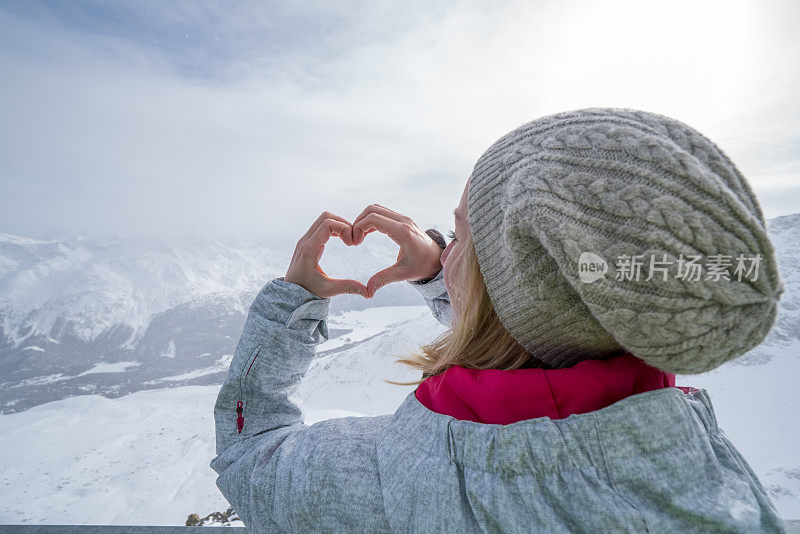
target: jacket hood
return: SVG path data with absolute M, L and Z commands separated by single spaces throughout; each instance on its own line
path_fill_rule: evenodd
M 463 420 L 492 424 L 509 424 L 519 421 L 541 417 L 559 419 L 604 408 L 629 396 L 675 385 L 675 375 L 653 367 L 629 353 L 604 360 L 584 360 L 571 367 L 556 369 L 521 369 L 509 370 L 487 369 L 470 369 L 456 365 L 437 375 L 429 377 L 419 385 L 415 392 L 417 400 L 429 410 Z

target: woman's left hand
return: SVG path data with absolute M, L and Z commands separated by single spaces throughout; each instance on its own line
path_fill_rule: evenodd
M 298 242 L 284 280 L 301 286 L 318 297 L 325 298 L 340 294 L 359 294 L 367 298 L 367 287 L 355 280 L 345 279 L 330 279 L 319 266 L 319 261 L 323 253 L 325 244 L 331 236 L 339 236 L 347 246 L 353 246 L 352 226 L 346 219 L 326 211 L 321 214 L 306 233 Z

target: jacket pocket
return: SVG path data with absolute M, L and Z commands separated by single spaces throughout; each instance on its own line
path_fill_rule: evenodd
M 236 410 L 237 416 L 236 420 L 238 433 L 241 434 L 244 427 L 244 410 L 246 402 L 244 391 L 244 386 L 247 376 L 260 353 L 261 347 L 259 344 L 254 351 L 247 364 L 243 369 L 240 378 L 240 394 L 237 403 Z

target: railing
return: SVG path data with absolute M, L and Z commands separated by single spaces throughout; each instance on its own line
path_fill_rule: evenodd
M 0 534 L 194 534 L 203 532 L 208 533 L 210 528 L 221 528 L 226 533 L 247 534 L 247 529 L 243 527 L 195 527 L 173 526 L 117 526 L 95 525 L 0 525 Z
M 243 527 L 193 527 L 171 526 L 121 526 L 79 525 L 0 525 L 0 534 L 126 534 L 193 534 L 201 532 L 207 532 L 207 528 L 223 528 L 225 533 L 231 533 L 246 534 L 247 529 Z M 800 520 L 785 521 L 786 529 L 788 534 L 800 534 Z

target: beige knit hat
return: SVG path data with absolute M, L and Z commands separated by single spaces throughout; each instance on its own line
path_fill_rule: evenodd
M 663 115 L 631 109 L 591 108 L 550 115 L 528 123 L 503 136 L 479 158 L 472 173 L 468 193 L 468 215 L 479 264 L 491 300 L 503 325 L 530 354 L 554 367 L 566 367 L 585 359 L 608 357 L 624 349 L 668 373 L 701 373 L 751 350 L 765 338 L 776 318 L 778 301 L 784 289 L 759 204 L 746 180 L 719 147 L 691 127 Z

